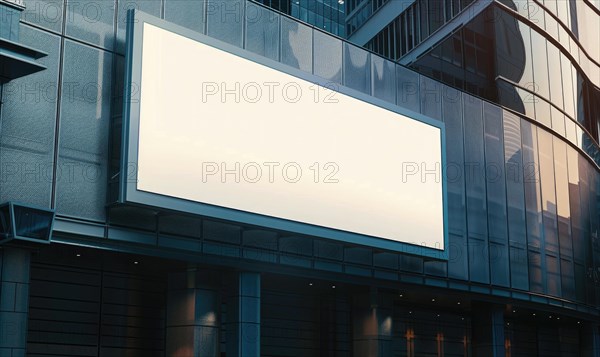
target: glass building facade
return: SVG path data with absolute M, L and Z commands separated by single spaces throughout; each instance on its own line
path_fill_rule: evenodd
M 341 37 L 345 37 L 345 24 L 346 6 L 343 0 L 256 0 L 257 2 L 286 14 L 290 15 L 295 18 L 333 34 Z
M 346 7 L 348 16 L 345 18 L 347 35 L 350 35 L 363 25 L 364 25 L 367 20 L 385 4 L 390 0 L 348 0 Z
M 404 63 L 421 73 L 459 89 L 488 100 L 539 121 L 580 147 L 598 164 L 598 137 L 600 130 L 600 111 L 598 99 L 600 94 L 600 54 L 596 43 L 600 30 L 600 12 L 596 1 L 495 1 L 488 4 L 464 2 L 416 1 L 364 46 L 387 58 L 399 61 L 433 34 L 441 33 L 442 40 L 431 47 L 424 48 L 421 55 Z M 446 30 L 443 25 L 461 14 L 465 16 L 472 14 L 473 18 L 463 25 Z
M 571 29 L 562 23 L 559 28 L 554 14 L 541 7 L 537 10 L 543 13 L 547 27 L 554 29 L 553 33 L 538 26 L 536 21 L 519 16 L 517 10 L 500 4 L 489 8 L 426 55 L 412 64 L 415 69 L 456 87 L 500 104 L 537 120 L 564 136 L 568 127 L 570 132 L 584 129 L 587 146 L 595 142 L 597 147 L 600 121 L 600 108 L 598 103 L 600 70 L 596 45 L 588 53 L 585 47 L 587 35 L 576 39 Z M 591 33 L 600 33 L 600 15 L 583 2 L 577 7 L 582 8 L 579 15 L 590 12 L 597 17 Z M 597 149 L 589 147 L 590 156 L 597 160 Z M 558 28 L 562 29 L 560 38 Z
M 427 0 L 419 0 L 414 2 L 403 12 L 367 43 L 365 47 L 372 50 L 377 53 L 389 58 L 398 59 L 411 50 L 420 43 L 426 39 L 443 25 L 452 19 L 474 1 L 470 0 L 453 0 L 449 1 Z
M 600 356 L 600 155 L 598 149 L 598 86 L 600 82 L 597 39 L 599 19 L 598 1 L 497 2 L 410 64 L 402 66 L 403 49 L 377 53 L 324 32 L 326 14 L 334 13 L 330 3 L 312 1 L 291 3 L 275 2 L 193 0 L 95 1 L 27 0 L 19 22 L 19 42 L 48 54 L 39 60 L 47 69 L 2 84 L 0 143 L 0 203 L 17 201 L 56 211 L 52 242 L 47 246 L 2 245 L 0 265 L 0 321 L 7 321 L 11 333 L 0 339 L 0 352 L 20 356 Z M 449 260 L 423 257 L 416 251 L 397 252 L 194 215 L 118 204 L 121 152 L 127 9 L 134 8 L 260 56 L 444 123 L 446 134 Z M 471 5 L 452 2 L 447 16 L 428 33 L 440 31 Z M 427 43 L 421 33 L 406 54 Z M 361 4 L 346 2 L 349 17 Z M 374 13 L 388 4 L 368 5 Z M 388 32 L 389 47 L 398 40 Z

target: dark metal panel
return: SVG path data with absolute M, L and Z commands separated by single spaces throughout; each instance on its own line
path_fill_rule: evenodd
M 344 295 L 327 294 L 307 291 L 300 293 L 291 291 L 286 293 L 274 285 L 263 290 L 262 298 L 261 343 L 261 356 L 309 356 L 324 355 L 347 356 L 351 355 L 350 307 Z M 299 287 L 292 287 L 293 291 Z
M 396 64 L 379 56 L 371 55 L 371 77 L 372 95 L 376 97 L 391 103 L 395 103 L 397 89 L 396 80 L 397 80 L 395 71 L 396 69 Z
M 206 19 L 206 5 L 209 0 L 196 0 L 192 1 L 186 0 L 164 0 L 164 18 L 168 21 L 185 27 L 200 33 L 205 33 Z
M 274 60 L 279 61 L 280 45 L 280 33 L 279 29 L 281 16 L 275 12 L 261 6 L 256 5 L 249 2 L 246 9 L 245 49 L 260 55 Z
M 60 32 L 64 22 L 63 13 L 64 1 L 52 0 L 26 0 L 26 7 L 21 14 L 21 21 L 39 26 L 54 32 Z
M 212 37 L 239 47 L 243 47 L 243 27 L 245 12 L 245 0 L 211 0 L 207 2 L 207 34 Z
M 0 186 L 0 202 L 4 202 L 14 200 L 49 208 L 51 195 L 54 148 L 54 132 L 56 116 L 60 41 L 59 37 L 40 31 L 29 26 L 23 25 L 20 32 L 20 42 L 47 52 L 49 56 L 39 59 L 39 63 L 47 66 L 46 70 L 6 83 L 2 87 L 2 123 L 0 141 L 0 164 L 2 168 L 2 182 Z
M 483 104 L 481 100 L 465 94 L 463 98 L 464 111 L 465 165 L 464 170 L 466 190 L 466 200 L 469 246 L 469 259 L 470 281 L 489 283 L 489 258 L 487 220 L 487 207 L 485 173 L 484 140 L 483 115 Z
M 468 253 L 466 219 L 466 201 L 464 167 L 464 148 L 462 95 L 460 91 L 446 87 L 446 94 L 442 98 L 443 118 L 446 128 L 448 137 L 453 139 L 447 141 L 446 151 L 447 155 L 447 166 L 446 171 L 448 186 L 448 225 L 450 246 L 449 250 L 448 275 L 453 278 L 468 279 Z
M 63 356 L 164 356 L 164 335 L 166 300 L 166 275 L 159 271 L 167 266 L 143 266 L 152 262 L 141 261 L 139 265 L 115 255 L 96 253 L 83 249 L 49 249 L 35 260 L 32 266 L 28 332 L 28 356 L 58 355 Z
M 117 14 L 116 15 L 117 21 L 115 51 L 120 54 L 124 54 L 125 50 L 125 43 L 127 19 L 127 11 L 130 9 L 136 9 L 155 16 L 159 17 L 161 12 L 162 0 L 144 0 L 140 1 L 132 0 L 117 0 L 116 10 Z M 186 9 L 199 5 L 193 4 L 197 2 L 201 5 L 204 1 L 196 1 L 193 2 L 189 1 L 186 2 Z M 195 20 L 200 23 L 201 17 Z
M 294 21 L 285 17 L 281 17 L 281 63 L 288 65 L 306 72 L 312 72 L 313 62 L 313 41 L 312 30 L 311 28 L 296 21 Z
M 115 14 L 115 5 L 114 0 L 84 0 L 80 1 L 66 1 L 66 10 L 65 31 L 66 35 L 71 36 L 82 41 L 110 50 L 114 48 L 115 28 L 114 30 Z
M 111 85 L 112 57 L 110 53 L 66 40 L 64 52 L 65 61 L 63 69 L 59 139 L 60 143 L 56 184 L 57 196 L 56 208 L 58 214 L 68 215 L 95 220 L 104 220 L 105 214 L 107 171 L 108 133 L 111 103 Z
M 344 81 L 344 85 L 368 94 L 371 92 L 371 73 L 370 68 L 371 66 L 370 61 L 371 57 L 370 53 L 363 49 L 347 43 L 344 43 L 344 53 L 343 57 L 344 61 L 343 73 Z
M 342 84 L 342 41 L 327 34 L 313 29 L 313 38 L 314 44 L 313 51 L 313 74 L 337 84 Z

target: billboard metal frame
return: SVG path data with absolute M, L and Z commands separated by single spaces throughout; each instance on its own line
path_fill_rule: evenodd
M 119 203 L 137 205 L 181 212 L 266 228 L 322 238 L 358 245 L 444 260 L 449 259 L 447 185 L 446 176 L 446 139 L 444 123 L 341 85 L 335 90 L 341 93 L 440 129 L 441 150 L 441 177 L 443 204 L 443 233 L 444 249 L 440 249 L 361 234 L 244 211 L 143 191 L 137 189 L 137 169 L 140 114 L 140 87 L 142 71 L 142 49 L 143 25 L 146 23 L 227 52 L 247 60 L 272 68 L 298 78 L 326 87 L 329 81 L 278 62 L 252 53 L 243 49 L 136 10 L 129 10 L 127 18 L 123 121 L 119 191 Z

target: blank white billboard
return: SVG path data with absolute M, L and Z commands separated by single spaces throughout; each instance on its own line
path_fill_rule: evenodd
M 144 22 L 140 64 L 139 107 L 137 142 L 137 191 L 186 200 L 186 204 L 193 203 L 218 207 L 365 236 L 372 239 L 412 244 L 444 250 L 444 198 L 442 174 L 442 129 L 437 125 L 420 121 L 353 97 L 348 89 L 340 91 L 333 85 L 306 80 L 151 24 Z

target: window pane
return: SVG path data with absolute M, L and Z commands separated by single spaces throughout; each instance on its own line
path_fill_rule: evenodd
M 543 272 L 542 263 L 542 257 L 539 252 L 530 250 L 528 255 L 529 259 L 529 269 L 530 289 L 532 292 L 545 293 L 545 278 Z
M 490 247 L 490 263 L 492 271 L 492 283 L 498 285 L 505 286 L 509 286 L 508 252 L 508 238 L 506 214 L 506 193 L 504 165 L 504 149 L 502 119 L 502 110 L 496 106 L 488 103 L 484 103 L 485 157 L 485 173 L 487 190 L 488 222 L 489 239 L 494 242 L 501 243 Z
M 547 274 L 547 293 L 554 296 L 561 296 L 560 266 L 559 260 L 556 256 L 547 254 L 546 256 Z
M 529 289 L 529 276 L 528 265 L 527 250 L 514 247 L 510 247 L 510 264 L 511 284 L 512 288 L 525 290 Z
M 429 20 L 429 32 L 432 33 L 438 29 L 443 23 L 443 5 L 444 1 L 434 0 L 428 0 Z
M 551 107 L 552 123 L 552 129 L 562 136 L 564 137 L 566 135 L 565 130 L 565 116 L 562 111 L 553 106 Z
M 502 121 L 502 110 L 496 106 L 488 103 L 484 103 L 485 153 L 485 173 L 487 190 L 488 210 L 488 219 L 489 235 L 490 239 L 507 244 L 506 201 L 505 174 L 503 169 L 504 163 L 504 149 Z
M 532 50 L 531 45 L 531 31 L 529 27 L 523 23 L 519 21 L 518 23 L 519 33 L 517 39 L 522 39 L 524 48 L 524 52 L 523 73 L 519 82 L 524 88 L 531 90 L 535 90 L 533 72 Z
M 482 100 L 464 94 L 463 101 L 464 108 L 465 148 L 465 176 L 468 231 L 470 256 L 470 276 L 472 281 L 488 283 L 489 279 L 489 271 L 487 241 L 487 204 L 484 172 L 485 166 L 483 135 Z
M 548 70 L 550 74 L 550 98 L 552 103 L 559 108 L 563 109 L 564 105 L 563 96 L 563 91 L 561 75 L 562 72 L 560 60 L 560 51 L 552 44 L 548 42 Z
M 556 202 L 558 225 L 558 229 L 561 257 L 569 260 L 573 260 L 573 252 L 571 232 L 571 218 L 569 198 L 569 180 L 567 168 L 566 144 L 558 137 L 553 137 L 554 145 L 555 176 L 556 186 Z
M 578 152 L 574 149 L 567 146 L 568 172 L 569 200 L 570 206 L 569 208 L 571 217 L 572 235 L 573 257 L 576 262 L 583 264 L 585 260 L 586 249 L 583 244 L 582 227 L 582 222 L 579 191 L 579 175 Z
M 520 118 L 513 114 L 506 111 L 504 113 L 504 137 L 505 159 L 506 184 L 508 207 L 508 222 L 510 243 L 521 247 L 525 247 L 526 240 L 525 223 L 525 211 L 523 177 L 523 156 L 521 146 L 521 141 Z
M 443 97 L 443 117 L 446 129 L 446 135 L 454 140 L 448 140 L 446 144 L 447 162 L 445 176 L 447 180 L 448 200 L 448 223 L 451 257 L 448 263 L 449 277 L 468 280 L 467 242 L 464 171 L 463 124 L 462 120 L 463 114 L 462 95 L 460 91 L 453 89 L 449 89 Z
M 534 57 L 533 63 L 535 63 L 534 70 L 535 91 L 539 95 L 547 99 L 549 98 L 548 64 L 547 62 L 548 58 L 546 47 L 546 39 L 541 35 L 535 31 L 531 31 L 531 41 L 533 57 Z
M 581 213 L 581 222 L 583 242 L 584 258 L 583 266 L 586 272 L 587 279 L 585 281 L 585 303 L 594 303 L 594 280 L 587 274 L 594 269 L 593 264 L 591 247 L 590 218 L 590 194 L 589 179 L 591 167 L 586 158 L 581 155 L 578 155 L 579 163 L 579 190 Z
M 599 195 L 600 193 L 600 176 L 596 170 L 589 164 L 590 169 L 589 171 L 590 175 L 589 179 L 590 189 L 590 231 L 593 235 L 592 240 L 592 251 L 594 272 L 600 271 L 600 245 L 598 242 L 598 235 L 600 223 Z M 597 282 L 594 285 L 595 300 L 592 303 L 597 305 L 600 300 L 600 288 Z
M 530 249 L 541 249 L 541 244 L 542 234 L 541 195 L 539 183 L 539 168 L 537 144 L 537 128 L 522 118 L 521 123 L 521 127 L 523 154 L 523 165 L 524 181 L 527 230 L 527 241 Z
M 545 249 L 553 253 L 558 253 L 558 242 L 556 200 L 554 170 L 553 146 L 552 139 L 552 135 L 544 130 L 538 130 L 538 137 L 540 168 L 540 180 L 542 192 L 542 201 L 545 243 Z
M 562 297 L 566 299 L 574 300 L 576 298 L 575 291 L 575 287 L 574 266 L 573 262 L 568 260 L 561 260 L 561 273 L 562 293 Z
M 550 128 L 552 127 L 551 106 L 544 98 L 536 97 L 535 100 L 535 119 L 539 122 Z
M 521 146 L 521 141 L 520 118 L 513 114 L 505 111 L 504 114 L 504 138 L 505 160 L 506 183 L 507 197 L 507 215 L 509 244 L 511 248 L 510 262 L 512 287 L 520 289 L 528 289 L 526 246 L 526 234 L 525 211 L 523 176 L 523 156 Z

